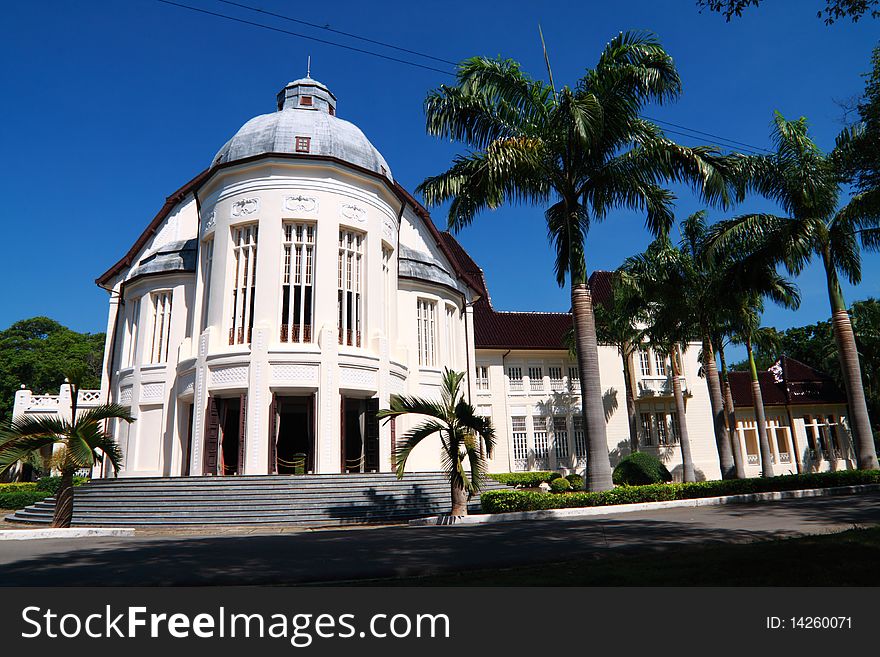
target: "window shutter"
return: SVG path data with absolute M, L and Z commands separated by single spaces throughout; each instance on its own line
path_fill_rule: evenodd
M 277 395 L 273 393 L 269 411 L 269 461 L 268 474 L 277 474 L 277 428 L 278 424 L 277 409 Z
M 365 421 L 365 471 L 370 472 L 379 472 L 379 422 L 377 415 L 379 408 L 379 398 L 367 399 L 367 407 Z
M 215 397 L 209 397 L 206 413 L 206 420 L 204 454 L 204 474 L 209 475 L 216 475 L 218 471 L 219 424 L 219 415 L 218 402 Z
M 247 396 L 245 392 L 240 395 L 240 410 L 239 439 L 238 470 L 237 474 L 244 474 L 245 470 L 246 449 L 247 443 L 246 437 L 247 421 Z

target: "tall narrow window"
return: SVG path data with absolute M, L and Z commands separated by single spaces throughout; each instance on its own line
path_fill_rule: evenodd
M 418 342 L 419 366 L 432 367 L 436 366 L 436 302 L 430 300 L 419 298 L 417 301 L 417 320 Z
M 523 471 L 528 470 L 528 452 L 526 422 L 525 416 L 515 416 L 511 418 L 511 424 L 513 444 L 514 470 L 519 471 Z
M 126 340 L 124 347 L 125 356 L 123 360 L 126 366 L 130 367 L 136 364 L 137 345 L 138 337 L 138 328 L 140 320 L 140 316 L 141 302 L 139 297 L 132 302 L 131 313 L 128 318 Z
M 638 353 L 639 359 L 639 364 L 640 372 L 641 376 L 646 377 L 651 376 L 651 368 L 649 354 L 646 349 L 639 349 Z
M 666 356 L 660 352 L 655 350 L 654 352 L 655 366 L 656 376 L 664 376 L 666 373 Z
M 393 250 L 389 247 L 383 245 L 382 250 L 382 263 L 383 285 L 383 304 L 384 310 L 383 317 L 384 325 L 383 327 L 386 338 L 390 340 L 392 321 L 392 311 L 394 295 L 392 288 L 392 283 L 391 268 L 393 260 Z
M 314 224 L 284 223 L 283 230 L 282 301 L 280 338 L 281 342 L 312 343 L 313 308 L 314 298 L 313 289 L 315 236 L 316 230 Z
M 547 427 L 547 419 L 542 416 L 533 416 L 534 449 L 535 463 L 535 467 L 539 469 L 547 469 L 549 466 L 549 445 Z
M 651 446 L 654 444 L 654 440 L 652 427 L 653 423 L 653 417 L 652 413 L 642 413 L 640 414 L 643 443 L 646 446 Z
M 586 464 L 587 455 L 586 440 L 582 415 L 578 414 L 573 416 L 573 432 L 575 456 L 577 460 L 577 467 L 584 467 Z
M 445 305 L 445 326 L 444 326 L 446 341 L 446 365 L 453 369 L 456 363 L 456 309 L 454 305 Z
M 658 439 L 658 445 L 664 446 L 669 444 L 669 426 L 667 422 L 667 417 L 665 413 L 655 413 L 655 423 Z
M 229 345 L 250 343 L 253 324 L 254 299 L 255 291 L 258 228 L 256 224 L 243 225 L 232 228 L 234 272 L 232 306 L 233 312 L 229 338 Z
M 509 367 L 508 370 L 509 386 L 511 391 L 522 391 L 523 389 L 522 367 Z
M 166 363 L 168 356 L 172 298 L 172 291 L 155 292 L 151 294 L 152 308 L 153 313 L 150 363 L 155 364 Z
M 364 236 L 360 233 L 347 230 L 340 230 L 339 237 L 338 284 L 338 318 L 339 344 L 349 346 L 361 347 L 362 326 L 363 252 Z
M 678 421 L 678 417 L 676 412 L 671 412 L 668 416 L 669 427 L 670 427 L 671 444 L 680 444 L 680 429 Z
M 201 321 L 201 332 L 206 329 L 208 321 L 209 304 L 211 289 L 213 262 L 214 239 L 212 234 L 211 238 L 203 242 L 202 247 L 202 269 L 203 291 Z
M 529 367 L 528 370 L 530 382 L 530 391 L 544 391 L 543 371 L 541 367 Z
M 568 441 L 567 421 L 566 417 L 560 417 L 558 416 L 553 418 L 553 434 L 555 455 L 558 462 L 568 457 L 569 450 Z
M 562 367 L 549 367 L 548 369 L 551 387 L 551 390 L 555 392 L 559 392 L 563 390 L 563 386 Z
M 476 387 L 478 391 L 489 391 L 489 381 L 488 366 L 480 365 L 476 365 Z
M 568 367 L 568 378 L 569 388 L 576 391 L 579 391 L 580 387 L 579 371 L 577 367 Z

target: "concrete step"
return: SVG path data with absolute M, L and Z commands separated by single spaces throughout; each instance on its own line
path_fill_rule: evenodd
M 163 478 L 96 480 L 75 489 L 74 525 L 114 525 L 283 524 L 321 526 L 337 524 L 391 522 L 450 511 L 449 487 L 442 473 L 408 473 L 401 481 L 392 473 L 337 475 Z M 51 522 L 55 500 L 51 496 L 6 518 L 12 521 L 45 524 Z M 484 483 L 484 490 L 507 488 L 492 479 Z M 479 500 L 476 496 L 469 505 L 470 510 L 479 510 Z

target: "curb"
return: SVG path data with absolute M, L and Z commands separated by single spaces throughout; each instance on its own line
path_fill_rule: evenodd
M 410 520 L 408 524 L 412 526 L 435 526 L 487 524 L 535 520 L 555 520 L 578 519 L 631 512 L 648 511 L 675 508 L 690 508 L 731 504 L 741 504 L 821 497 L 827 497 L 876 492 L 880 492 L 880 483 L 827 488 L 782 491 L 654 502 L 575 508 L 556 509 L 461 516 L 434 516 Z
M 96 537 L 126 537 L 135 535 L 135 528 L 41 528 L 39 529 L 5 530 L 0 530 L 0 541 L 7 540 L 24 540 L 57 539 Z

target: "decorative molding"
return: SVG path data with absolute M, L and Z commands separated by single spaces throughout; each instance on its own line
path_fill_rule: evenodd
M 394 372 L 391 372 L 389 390 L 390 394 L 400 396 L 404 395 L 406 392 L 406 383 L 404 377 Z
M 382 232 L 387 241 L 393 244 L 396 244 L 397 238 L 397 228 L 393 221 L 390 218 L 386 217 L 383 220 Z
M 233 217 L 247 216 L 255 214 L 259 211 L 260 205 L 260 201 L 259 197 L 251 197 L 238 200 L 232 203 L 231 212 Z
M 152 382 L 150 383 L 145 383 L 141 385 L 139 401 L 142 403 L 147 402 L 160 402 L 163 400 L 164 392 L 164 383 L 160 382 Z
M 178 386 L 179 393 L 178 393 L 179 396 L 193 394 L 195 387 L 195 374 L 193 373 L 182 377 Z
M 314 213 L 318 211 L 319 203 L 316 197 L 302 195 L 286 196 L 283 205 L 284 209 L 288 211 L 302 213 Z
M 206 234 L 215 229 L 216 225 L 216 213 L 213 209 L 207 216 L 206 220 L 204 225 L 203 234 Z
M 123 406 L 130 406 L 132 401 L 132 397 L 133 387 L 130 385 L 120 389 L 119 400 L 119 404 Z
M 246 366 L 231 366 L 219 367 L 215 369 L 209 369 L 210 373 L 210 383 L 214 386 L 222 386 L 247 383 L 248 377 L 248 367 Z
M 371 390 L 376 390 L 378 383 L 376 370 L 371 370 L 362 368 L 341 366 L 340 369 L 340 387 L 348 387 L 367 388 Z
M 317 385 L 319 381 L 320 367 L 318 364 L 299 363 L 280 363 L 271 365 L 271 380 L 273 384 Z
M 350 203 L 345 203 L 340 208 L 340 216 L 346 220 L 361 224 L 365 224 L 367 220 L 367 211 L 363 208 L 357 205 Z

